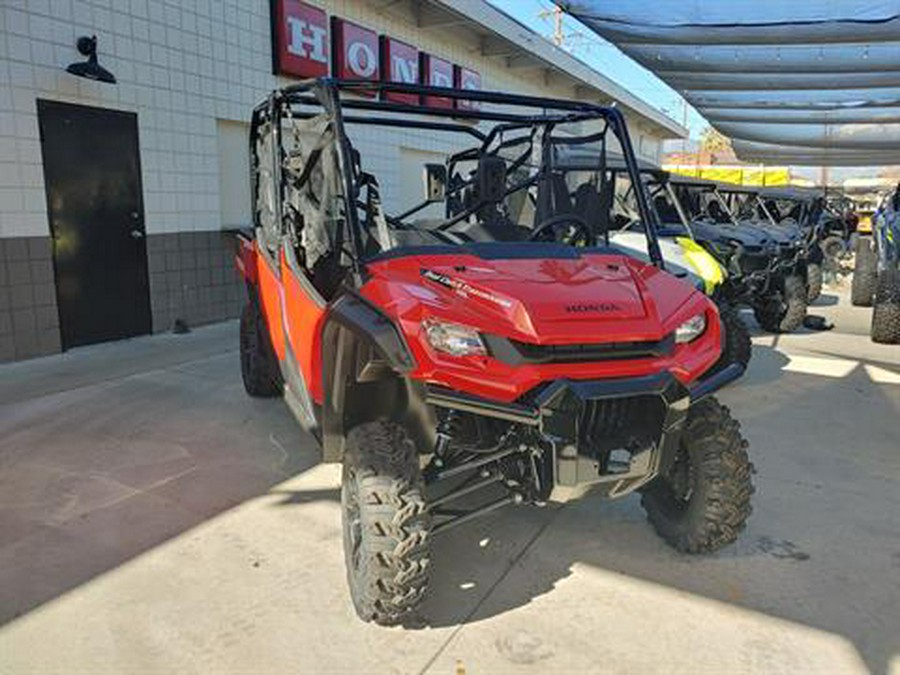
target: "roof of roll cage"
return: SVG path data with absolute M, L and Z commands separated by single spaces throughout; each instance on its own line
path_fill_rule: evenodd
M 757 190 L 760 196 L 764 198 L 777 199 L 787 199 L 797 201 L 810 201 L 823 196 L 823 191 L 819 189 L 796 186 L 770 186 L 768 187 L 761 187 Z
M 682 185 L 690 187 L 715 188 L 722 187 L 723 184 L 717 181 L 705 179 L 674 173 L 669 173 L 669 182 L 675 185 Z
M 330 101 L 321 99 L 322 94 L 330 91 L 337 95 L 335 102 L 341 109 L 364 110 L 443 117 L 460 120 L 469 119 L 490 121 L 531 123 L 540 122 L 565 122 L 589 119 L 623 120 L 622 113 L 616 108 L 582 101 L 480 90 L 464 90 L 423 85 L 355 80 L 322 77 L 302 81 L 276 91 L 286 102 L 328 107 Z M 384 94 L 404 94 L 513 107 L 530 108 L 545 111 L 515 113 L 491 109 L 474 109 L 435 107 L 384 100 Z M 257 105 L 257 110 L 265 110 L 268 100 Z M 372 123 L 380 123 L 381 118 L 372 118 Z M 342 94 L 357 94 L 353 98 Z
M 556 166 L 568 169 L 594 169 L 599 165 L 600 159 L 599 153 L 595 148 L 575 147 L 556 148 Z M 626 171 L 627 167 L 624 156 L 619 153 L 607 151 L 605 165 L 607 169 L 614 171 Z M 637 169 L 643 173 L 650 173 L 662 175 L 669 173 L 656 165 L 641 159 L 637 159 Z

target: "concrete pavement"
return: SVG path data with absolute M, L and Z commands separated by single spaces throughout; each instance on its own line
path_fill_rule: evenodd
M 185 336 L 158 336 L 91 348 L 0 368 L 0 673 L 468 673 L 545 672 L 826 673 L 900 673 L 900 348 L 874 345 L 867 338 L 868 310 L 847 307 L 844 291 L 826 293 L 815 310 L 838 323 L 834 332 L 754 337 L 754 361 L 745 379 L 720 395 L 743 424 L 758 471 L 754 514 L 740 542 L 715 556 L 695 558 L 675 554 L 652 533 L 635 496 L 607 504 L 592 496 L 562 506 L 511 509 L 449 533 L 435 544 L 435 582 L 421 629 L 383 628 L 360 623 L 352 613 L 344 581 L 336 467 L 318 464 L 314 443 L 299 430 L 282 402 L 245 398 L 238 373 L 235 324 L 212 325 Z

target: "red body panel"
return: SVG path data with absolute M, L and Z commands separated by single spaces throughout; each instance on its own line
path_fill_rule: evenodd
M 305 286 L 301 284 L 293 270 L 282 255 L 282 277 L 284 281 L 284 296 L 285 318 L 287 325 L 287 338 L 312 398 L 317 403 L 322 403 L 321 348 L 321 325 L 326 309 L 307 291 Z
M 720 330 L 716 306 L 689 285 L 653 267 L 619 254 L 585 254 L 575 259 L 515 259 L 487 260 L 467 254 L 411 256 L 381 261 L 367 265 L 371 277 L 360 292 L 399 325 L 418 364 L 412 377 L 494 400 L 511 402 L 542 382 L 559 378 L 595 379 L 639 376 L 668 370 L 685 384 L 701 376 L 720 356 Z M 615 360 L 575 364 L 509 365 L 490 357 L 456 357 L 434 351 L 427 343 L 420 322 L 429 316 L 470 326 L 478 330 L 534 344 L 575 344 L 661 340 L 686 320 L 701 312 L 708 316 L 706 333 L 687 345 L 678 345 L 673 356 L 655 359 Z
M 285 342 L 282 307 L 282 288 L 280 276 L 277 270 L 273 268 L 268 259 L 257 251 L 256 259 L 258 296 L 262 313 L 266 321 L 272 346 L 279 360 L 283 361 L 285 357 Z
M 720 356 L 720 324 L 714 303 L 687 284 L 645 263 L 618 254 L 586 253 L 571 259 L 483 259 L 468 253 L 394 257 L 367 264 L 368 279 L 359 292 L 393 320 L 404 336 L 417 363 L 411 377 L 497 401 L 512 402 L 542 382 L 557 379 L 603 379 L 635 377 L 668 370 L 686 385 L 706 372 Z M 662 340 L 682 323 L 699 313 L 707 314 L 707 330 L 691 343 L 678 345 L 671 356 L 571 364 L 526 364 L 513 366 L 491 357 L 456 357 L 435 351 L 427 342 L 420 324 L 426 316 L 470 326 L 483 332 L 534 344 L 579 344 Z M 286 342 L 290 344 L 312 399 L 320 404 L 323 399 L 321 369 L 321 331 L 326 311 L 282 257 L 277 273 L 254 246 L 252 255 L 243 247 L 237 264 L 248 280 L 255 281 L 275 352 L 284 363 Z

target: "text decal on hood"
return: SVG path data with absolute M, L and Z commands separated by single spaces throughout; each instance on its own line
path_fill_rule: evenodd
M 453 290 L 462 297 L 474 296 L 493 303 L 507 309 L 512 308 L 512 303 L 508 300 L 499 297 L 488 291 L 474 287 L 462 280 L 450 277 L 446 275 L 427 269 L 422 268 L 420 273 L 422 277 Z
M 621 311 L 623 307 L 611 302 L 600 302 L 598 303 L 584 303 L 565 305 L 565 312 L 575 313 L 596 312 L 614 312 Z

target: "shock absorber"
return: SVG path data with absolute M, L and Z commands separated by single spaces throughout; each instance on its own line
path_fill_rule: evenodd
M 458 412 L 452 409 L 447 411 L 446 415 L 440 421 L 437 426 L 434 452 L 437 466 L 441 466 L 450 442 L 454 436 L 458 426 Z

